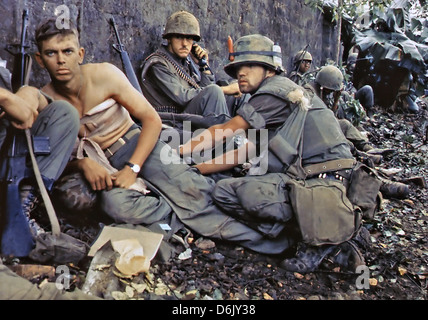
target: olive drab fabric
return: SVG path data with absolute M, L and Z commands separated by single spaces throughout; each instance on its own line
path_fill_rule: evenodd
M 224 69 L 227 74 L 233 78 L 236 78 L 236 67 L 245 63 L 255 63 L 266 66 L 274 70 L 278 73 L 283 72 L 281 48 L 279 46 L 275 45 L 273 41 L 266 37 L 261 35 L 256 34 L 254 35 L 250 35 L 239 38 L 234 47 L 234 52 L 229 54 L 234 56 L 234 60 L 226 65 Z
M 213 194 L 215 202 L 230 214 L 269 237 L 282 234 L 294 217 L 297 221 L 304 241 L 313 245 L 334 244 L 349 240 L 360 226 L 360 210 L 352 204 L 346 195 L 346 186 L 342 179 L 321 179 L 317 176 L 322 173 L 344 171 L 343 175 L 350 175 L 355 163 L 348 144 L 332 111 L 327 108 L 317 96 L 308 97 L 305 90 L 285 77 L 274 76 L 265 80 L 252 98 L 259 96 L 275 96 L 284 102 L 283 107 L 293 109 L 292 113 L 270 138 L 268 159 L 270 172 L 265 175 L 226 179 L 218 181 Z M 269 194 L 267 203 L 265 193 Z
M 299 108 L 307 109 L 307 114 L 304 119 L 300 119 L 304 122 L 303 133 L 303 141 L 301 158 L 303 166 L 338 159 L 351 159 L 353 158 L 347 141 L 342 132 L 332 111 L 326 108 L 320 99 L 314 95 L 311 99 L 305 90 L 288 79 L 280 76 L 276 76 L 266 80 L 263 85 L 252 97 L 256 97 L 260 95 L 272 95 L 284 100 L 284 105 L 287 105 L 294 109 Z M 272 150 L 273 143 L 271 143 L 272 139 L 279 140 L 279 135 L 284 134 L 285 130 L 293 135 L 301 130 L 298 128 L 303 124 L 296 122 L 292 128 L 285 126 L 278 128 L 276 134 L 270 139 L 269 143 L 271 146 L 268 158 L 270 172 L 280 172 L 277 161 L 277 153 L 282 152 L 284 158 L 290 155 L 284 154 L 284 149 L 280 149 Z M 285 142 L 290 141 L 291 137 L 289 135 L 280 139 Z M 290 146 L 287 150 L 291 150 Z
M 291 178 L 285 174 L 275 173 L 258 176 L 248 176 L 241 178 L 233 178 L 221 180 L 217 183 L 213 192 L 213 198 L 228 214 L 270 238 L 275 238 L 286 228 L 286 223 L 292 219 L 294 215 L 288 196 L 287 185 Z
M 375 170 L 359 162 L 353 170 L 349 187 L 348 188 L 347 196 L 351 202 L 362 210 L 363 217 L 367 219 L 373 219 L 375 212 L 378 208 L 380 206 L 378 194 L 382 183 Z
M 71 291 L 66 291 L 60 288 L 57 283 L 48 282 L 43 284 L 43 286 L 39 286 L 22 277 L 19 276 L 11 270 L 5 265 L 3 265 L 0 258 L 0 284 L 1 288 L 0 293 L 0 300 L 101 300 L 101 298 L 86 294 L 78 289 Z
M 289 180 L 289 198 L 300 227 L 302 238 L 304 242 L 311 245 L 338 244 L 351 239 L 358 230 L 361 223 L 361 210 L 353 205 L 347 197 L 346 187 L 341 182 L 329 179 L 323 179 L 315 178 L 302 181 L 304 180 Z

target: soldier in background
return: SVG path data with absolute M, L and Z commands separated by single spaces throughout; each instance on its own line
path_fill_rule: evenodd
M 353 82 L 353 75 L 355 70 L 356 64 L 358 57 L 358 53 L 350 53 L 348 57 L 346 67 L 346 71 L 350 78 L 346 82 L 345 87 L 345 91 L 349 93 L 352 97 L 359 101 L 367 114 L 370 118 L 374 112 L 373 108 L 374 106 L 374 93 L 372 87 L 369 85 L 365 85 L 358 89 L 355 86 Z
M 302 50 L 298 52 L 297 53 L 293 60 L 293 64 L 294 68 L 292 72 L 291 72 L 289 76 L 290 80 L 291 80 L 299 85 L 304 85 L 307 81 L 304 77 L 310 69 L 312 64 L 312 55 L 306 50 Z
M 167 45 L 162 45 L 157 51 L 149 56 L 143 63 L 141 77 L 142 89 L 145 96 L 158 112 L 188 113 L 206 116 L 230 115 L 225 95 L 240 96 L 239 88 L 236 82 L 221 87 L 216 84 L 215 77 L 209 66 L 208 52 L 196 43 L 201 40 L 199 23 L 195 16 L 185 11 L 179 11 L 172 14 L 167 20 L 163 38 L 167 40 Z M 223 117 L 219 121 L 224 122 Z
M 351 122 L 346 119 L 337 119 L 340 125 L 342 131 L 349 142 L 352 150 L 355 157 L 364 162 L 368 162 L 373 168 L 373 163 L 377 164 L 382 160 L 381 155 L 393 151 L 390 149 L 380 149 L 376 148 L 369 142 L 368 138 L 361 133 Z M 341 71 L 335 66 L 329 65 L 322 68 L 317 75 L 315 81 L 304 86 L 312 95 L 316 95 L 322 99 L 327 105 L 330 104 L 331 98 L 329 96 L 333 95 L 333 100 L 339 99 L 343 89 L 343 76 Z M 399 182 L 394 182 L 381 177 L 382 183 L 380 191 L 385 198 L 403 198 L 407 197 L 409 193 L 409 189 L 407 185 Z
M 315 80 L 303 86 L 305 89 L 321 98 L 326 105 L 335 113 L 341 128 L 346 137 L 352 144 L 352 146 L 361 151 L 365 152 L 373 149 L 373 147 L 368 140 L 349 120 L 344 117 L 344 113 L 343 106 L 339 106 L 339 100 L 342 99 L 343 91 L 344 87 L 343 82 L 344 80 L 342 72 L 336 67 L 332 65 L 328 65 L 323 67 L 317 74 Z

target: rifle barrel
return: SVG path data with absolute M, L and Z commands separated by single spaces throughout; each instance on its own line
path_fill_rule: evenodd
M 119 50 L 123 50 L 123 46 L 120 38 L 119 32 L 118 32 L 114 17 L 111 17 L 110 19 L 110 23 L 112 26 L 114 30 L 118 44 L 118 47 L 121 49 Z

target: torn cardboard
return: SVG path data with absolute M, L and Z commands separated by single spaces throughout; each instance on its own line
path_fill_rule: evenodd
M 158 233 L 152 232 L 147 232 L 134 229 L 124 228 L 120 227 L 116 227 L 104 226 L 97 239 L 93 244 L 88 252 L 88 256 L 93 257 L 97 251 L 109 241 L 113 242 L 123 240 L 136 239 L 142 247 L 143 252 L 145 257 L 150 261 L 154 258 L 159 248 L 163 238 L 163 235 Z

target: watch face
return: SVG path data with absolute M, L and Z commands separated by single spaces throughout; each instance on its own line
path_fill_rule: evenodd
M 136 173 L 139 173 L 141 169 L 139 165 L 133 164 L 129 162 L 125 163 Z

